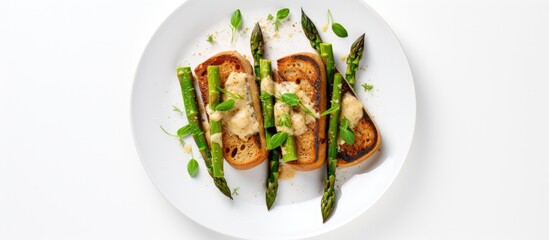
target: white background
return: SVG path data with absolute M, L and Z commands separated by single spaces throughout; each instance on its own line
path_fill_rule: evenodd
M 549 2 L 541 0 L 460 0 L 367 0 L 392 28 L 408 55 L 415 79 L 417 100 L 417 117 L 416 132 L 409 156 L 401 173 L 385 195 L 369 210 L 350 224 L 316 239 L 549 239 L 549 24 Z M 94 1 L 30 1 L 0 0 L 0 239 L 229 239 L 194 223 L 181 214 L 162 197 L 149 180 L 137 156 L 130 131 L 129 104 L 133 75 L 143 49 L 157 27 L 184 0 Z

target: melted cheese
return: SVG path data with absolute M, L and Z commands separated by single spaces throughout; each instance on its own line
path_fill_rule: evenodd
M 214 134 L 210 136 L 211 142 L 211 143 L 215 143 L 219 144 L 220 147 L 224 146 L 222 144 L 222 135 L 221 133 L 217 133 L 215 134 Z
M 277 101 L 274 105 L 274 111 L 275 125 L 278 132 L 285 132 L 290 135 L 293 135 L 293 131 L 292 129 L 285 126 L 280 126 L 279 123 L 280 116 L 285 113 L 290 114 L 290 106 L 281 101 Z
M 235 106 L 229 111 L 223 112 L 223 124 L 230 133 L 238 136 L 240 139 L 245 140 L 250 135 L 259 132 L 259 123 L 256 118 L 254 109 L 252 105 L 251 96 L 249 93 L 249 88 L 248 79 L 254 77 L 245 73 L 240 73 L 232 72 L 225 83 L 225 89 L 230 92 L 241 96 L 245 99 L 235 99 Z M 223 94 L 222 98 L 225 100 L 232 98 L 227 94 Z
M 341 116 L 348 119 L 350 122 L 350 129 L 354 129 L 359 120 L 363 117 L 363 106 L 361 102 L 355 97 L 348 93 L 346 93 L 343 97 L 342 101 L 341 110 Z
M 307 124 L 311 123 L 316 121 L 317 119 L 307 114 L 299 107 L 292 109 L 290 106 L 279 100 L 278 99 L 274 106 L 275 118 L 277 129 L 277 131 L 283 131 L 291 135 L 299 136 L 307 131 Z M 314 104 L 309 97 L 305 91 L 299 89 L 311 89 L 310 83 L 306 81 L 302 81 L 299 85 L 294 82 L 284 82 L 275 84 L 276 95 L 281 95 L 287 93 L 292 93 L 297 95 L 301 103 L 311 111 L 318 117 L 318 113 L 314 110 Z M 292 128 L 290 129 L 284 126 L 279 126 L 278 121 L 279 117 L 284 113 L 288 113 L 290 115 L 291 119 Z
M 261 79 L 260 84 L 261 91 L 264 91 L 270 94 L 270 95 L 274 95 L 275 90 L 274 89 L 274 83 L 270 75 L 266 77 Z
M 211 109 L 209 105 L 209 103 L 206 107 L 207 113 L 210 119 L 210 121 L 220 121 L 222 119 L 222 115 L 221 112 L 212 110 Z
M 297 93 L 299 89 L 299 85 L 298 85 L 294 82 L 280 82 L 282 83 L 277 83 L 275 86 L 276 94 L 279 95 L 287 93 L 292 93 L 296 94 Z
M 298 136 L 306 132 L 307 131 L 307 127 L 305 119 L 306 117 L 304 113 L 300 112 L 292 112 L 291 115 L 291 120 L 293 132 L 294 135 Z

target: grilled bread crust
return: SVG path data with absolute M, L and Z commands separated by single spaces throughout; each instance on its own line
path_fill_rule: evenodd
M 276 80 L 278 83 L 286 81 L 294 82 L 300 86 L 300 91 L 304 91 L 314 104 L 314 110 L 319 114 L 325 111 L 327 104 L 325 67 L 322 61 L 316 54 L 306 53 L 297 53 L 282 58 L 277 61 L 278 71 L 278 76 Z M 322 116 L 314 122 L 307 124 L 307 131 L 303 134 L 296 137 L 297 160 L 288 163 L 294 170 L 307 171 L 319 168 L 324 163 L 326 156 L 326 117 Z
M 355 141 L 353 145 L 350 145 L 346 143 L 339 145 L 337 156 L 338 160 L 337 166 L 342 168 L 352 166 L 364 161 L 376 152 L 379 148 L 381 144 L 381 136 L 377 126 L 364 106 L 363 108 L 363 115 L 353 130 L 355 134 Z M 345 80 L 342 85 L 342 96 L 348 93 L 356 97 L 356 94 Z
M 250 78 L 248 81 L 254 112 L 254 116 L 257 120 L 259 124 L 259 132 L 248 136 L 244 141 L 237 136 L 231 133 L 226 128 L 222 128 L 222 149 L 224 157 L 230 165 L 237 169 L 247 169 L 255 167 L 264 161 L 268 155 L 266 148 L 266 144 L 258 88 L 254 78 Z M 205 111 L 204 107 L 208 104 L 208 86 L 207 67 L 211 65 L 216 65 L 220 66 L 221 87 L 224 88 L 224 84 L 227 80 L 228 76 L 233 72 L 239 72 L 253 75 L 252 67 L 248 60 L 236 51 L 227 51 L 216 54 L 199 65 L 195 69 L 196 81 L 200 91 L 203 104 L 199 104 L 201 115 L 205 115 Z

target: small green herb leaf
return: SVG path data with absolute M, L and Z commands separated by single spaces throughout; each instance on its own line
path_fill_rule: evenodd
M 270 13 L 267 17 L 267 21 L 268 20 L 270 21 L 274 19 L 274 16 L 271 14 Z
M 348 33 L 346 29 L 339 23 L 332 23 L 332 29 L 334 33 L 338 36 L 342 38 L 344 38 L 348 36 Z
M 278 121 L 278 125 L 280 126 L 284 126 L 290 128 L 292 127 L 291 123 L 291 119 L 289 114 L 288 113 L 284 113 L 279 117 Z
M 282 20 L 288 17 L 288 16 L 290 12 L 291 11 L 287 8 L 283 8 L 279 10 L 278 9 L 276 16 L 277 14 L 277 19 Z
M 234 41 L 235 35 L 237 31 L 241 28 L 242 24 L 242 17 L 241 13 L 239 9 L 237 9 L 232 15 L 231 17 L 230 26 L 232 30 L 231 43 L 235 42 Z
M 237 195 L 239 195 L 238 191 L 239 189 L 239 187 L 235 188 L 234 188 L 232 193 L 231 194 L 232 196 Z
M 229 100 L 224 101 L 216 106 L 215 109 L 217 111 L 228 111 L 232 109 L 235 105 L 235 100 L 231 99 L 227 99 Z
M 344 129 L 348 129 L 350 125 L 350 121 L 346 118 L 343 118 L 343 120 L 341 122 L 340 128 Z
M 274 149 L 279 146 L 285 142 L 288 136 L 289 135 L 285 132 L 279 132 L 274 135 L 273 135 L 267 145 L 267 150 L 271 150 Z
M 343 141 L 350 145 L 353 145 L 355 141 L 355 137 L 353 132 L 351 130 L 347 129 L 340 129 L 340 135 Z
M 187 169 L 190 176 L 193 177 L 197 175 L 199 166 L 198 162 L 193 158 L 191 158 L 187 165 Z
M 213 45 L 214 44 L 217 42 L 215 40 L 213 34 L 209 34 L 207 38 L 207 42 Z
M 350 121 L 346 118 L 344 118 L 341 122 L 339 131 L 340 131 L 339 135 L 340 135 L 342 140 L 346 142 L 347 144 L 352 145 L 354 144 L 355 140 L 355 136 L 352 130 L 349 129 L 350 123 Z
M 321 116 L 329 115 L 330 114 L 339 110 L 340 109 L 340 105 L 338 104 L 337 104 L 333 106 L 321 114 Z
M 241 27 L 242 23 L 242 18 L 241 11 L 238 9 L 232 14 L 231 19 L 231 26 L 237 30 Z
M 364 89 L 364 91 L 368 92 L 371 91 L 374 87 L 373 85 L 366 83 L 362 84 L 362 85 Z
M 180 137 L 184 137 L 192 133 L 192 125 L 188 124 L 189 125 L 186 125 L 180 128 L 177 132 L 177 136 Z
M 243 97 L 241 95 L 230 92 L 222 88 L 218 87 L 215 88 L 222 93 L 229 95 L 231 98 L 236 99 L 243 99 Z
M 280 96 L 281 100 L 292 107 L 294 107 L 300 104 L 300 101 L 297 95 L 293 93 L 285 93 Z

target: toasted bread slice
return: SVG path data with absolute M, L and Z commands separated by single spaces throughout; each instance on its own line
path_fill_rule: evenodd
M 277 60 L 278 72 L 277 83 L 286 82 L 293 82 L 299 85 L 299 91 L 302 91 L 311 101 L 315 112 L 320 114 L 326 110 L 327 103 L 326 86 L 326 76 L 325 67 L 321 59 L 316 54 L 306 53 L 297 53 Z M 306 131 L 302 134 L 295 137 L 296 139 L 297 160 L 287 164 L 296 170 L 305 171 L 316 169 L 320 167 L 324 162 L 326 157 L 326 117 L 322 116 L 314 121 L 308 123 Z
M 377 126 L 368 112 L 365 107 L 362 107 L 362 116 L 357 123 L 353 130 L 355 134 L 355 141 L 353 145 L 345 143 L 339 145 L 337 156 L 338 160 L 337 167 L 347 167 L 352 166 L 364 161 L 378 150 L 381 144 L 381 136 Z M 356 94 L 345 80 L 342 85 L 342 96 L 348 93 L 356 98 Z
M 244 139 L 230 132 L 224 124 L 222 130 L 222 145 L 223 155 L 227 162 L 237 169 L 249 169 L 263 162 L 267 157 L 266 142 L 264 133 L 263 122 L 260 105 L 258 88 L 254 77 L 247 79 L 252 105 L 254 111 L 252 115 L 257 121 L 259 125 L 258 133 L 247 135 Z M 253 73 L 251 64 L 242 55 L 235 51 L 226 51 L 213 56 L 195 68 L 195 74 L 202 100 L 200 107 L 201 114 L 204 115 L 205 111 L 205 107 L 208 103 L 208 88 L 207 67 L 211 65 L 219 65 L 220 69 L 221 87 L 224 88 L 225 83 L 232 72 L 245 73 L 252 75 Z

